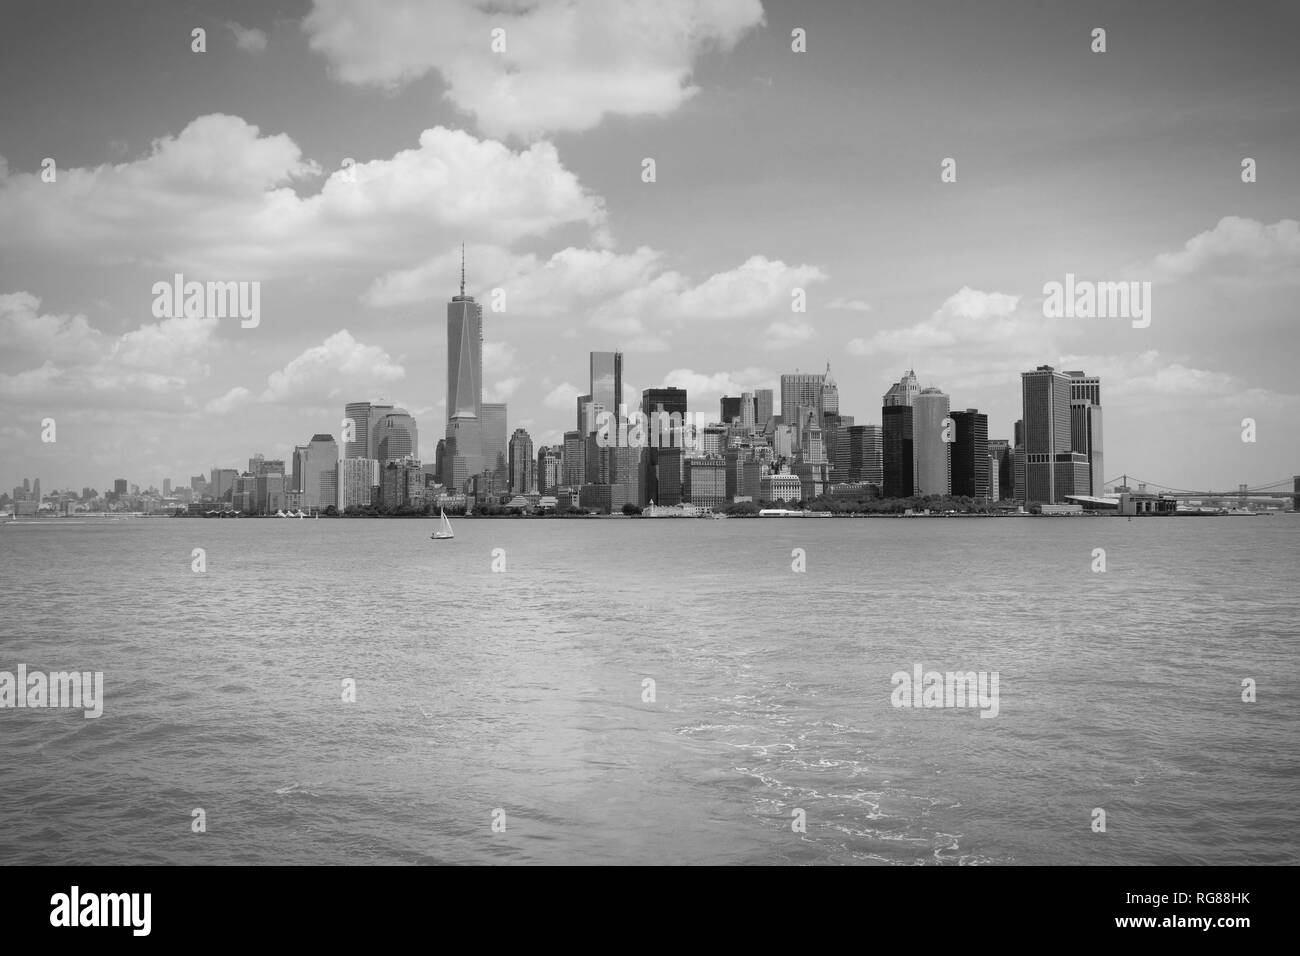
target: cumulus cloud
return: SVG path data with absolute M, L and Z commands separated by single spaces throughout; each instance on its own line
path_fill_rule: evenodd
M 331 335 L 319 345 L 309 348 L 268 377 L 267 386 L 259 399 L 264 402 L 318 402 L 335 401 L 355 394 L 368 392 L 378 385 L 400 381 L 405 378 L 405 369 L 391 359 L 381 347 L 366 345 L 358 341 L 345 329 Z
M 568 383 L 564 382 L 550 390 L 542 400 L 542 404 L 547 408 L 559 411 L 572 413 L 576 411 L 576 400 L 584 391 Z
M 261 52 L 266 49 L 268 41 L 267 35 L 262 30 L 254 28 L 246 28 L 233 21 L 227 21 L 225 25 L 235 37 L 238 48 L 248 52 Z
M 97 330 L 92 328 L 84 315 L 42 314 L 39 310 L 41 300 L 27 292 L 0 295 L 0 339 L 8 356 L 35 356 L 56 360 L 72 360 L 91 361 L 104 349 L 104 336 Z
M 299 195 L 294 186 L 323 172 L 286 134 L 265 135 L 239 117 L 213 113 L 196 119 L 177 135 L 155 139 L 149 156 L 130 162 L 59 170 L 59 189 L 53 190 L 34 173 L 0 175 L 0 245 L 52 252 L 72 261 L 129 262 L 206 271 L 204 278 L 249 279 L 295 274 L 326 266 L 369 266 L 419 262 L 417 250 L 456 245 L 461 237 L 507 245 L 525 237 L 539 237 L 565 224 L 587 224 L 598 238 L 604 234 L 604 201 L 588 192 L 562 164 L 553 144 L 540 142 L 523 151 L 440 127 L 423 131 L 415 148 L 332 172 L 316 194 Z
M 749 368 L 735 372 L 700 373 L 688 368 L 676 368 L 663 375 L 663 386 L 685 388 L 690 402 L 693 407 L 706 407 L 710 401 L 715 401 L 723 395 L 738 395 L 744 391 L 752 391 L 758 388 L 772 388 L 779 375 L 767 369 Z
M 72 399 L 82 402 L 88 392 L 96 392 L 96 401 L 111 399 L 116 402 L 131 395 L 147 401 L 147 396 L 174 393 L 208 376 L 210 353 L 217 348 L 212 338 L 220 320 L 180 317 L 142 325 L 114 338 L 90 326 L 84 315 L 72 316 L 41 314 L 39 297 L 22 291 L 0 296 L 0 333 L 6 340 L 0 381 L 0 392 L 16 400 L 56 402 Z
M 1249 280 L 1253 282 L 1272 279 L 1293 283 L 1300 282 L 1300 222 L 1293 219 L 1282 219 L 1270 225 L 1248 218 L 1229 216 L 1221 219 L 1213 229 L 1202 232 L 1188 240 L 1180 251 L 1158 254 L 1151 265 L 1159 278 L 1174 279 L 1197 275 Z
M 397 89 L 434 71 L 445 81 L 445 99 L 474 116 L 480 130 L 490 136 L 532 138 L 549 131 L 582 131 L 596 126 L 605 115 L 662 115 L 672 112 L 698 91 L 689 81 L 695 59 L 707 49 L 729 50 L 745 33 L 764 22 L 760 0 L 579 0 L 510 4 L 488 4 L 459 0 L 431 4 L 418 0 L 317 0 L 303 24 L 312 49 L 328 58 L 336 77 L 345 83 Z
M 1009 343 L 1027 341 L 1040 349 L 1049 322 L 1038 312 L 1019 308 L 1021 297 L 997 292 L 985 292 L 965 286 L 946 300 L 929 318 L 908 327 L 878 331 L 869 338 L 853 338 L 847 345 L 848 353 L 855 355 L 922 355 L 957 346 L 971 350 L 992 351 L 1006 348 Z

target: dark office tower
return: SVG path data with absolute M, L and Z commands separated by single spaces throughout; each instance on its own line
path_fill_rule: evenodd
M 759 432 L 765 432 L 773 417 L 773 389 L 758 389 L 754 392 L 755 400 L 755 426 Z
M 727 450 L 724 456 L 725 466 L 725 492 L 728 501 L 733 501 L 737 497 L 747 497 L 754 501 L 759 500 L 761 492 L 761 467 L 759 462 L 753 459 L 743 449 L 733 448 Z
M 843 416 L 835 412 L 825 412 L 823 416 L 822 431 L 822 440 L 825 456 L 832 469 L 832 481 L 844 481 L 847 470 L 847 461 L 844 456 L 848 438 L 848 429 L 854 425 L 854 416 Z
M 734 420 L 738 420 L 742 418 L 741 405 L 741 398 L 737 397 L 723 396 L 720 400 L 720 422 L 723 424 L 729 424 Z
M 687 393 L 685 389 L 673 387 L 660 387 L 644 389 L 642 396 L 641 411 L 648 416 L 651 412 L 662 409 L 667 414 L 675 413 L 684 418 L 687 412 Z
M 1013 437 L 1012 448 L 1019 447 L 1024 445 L 1024 424 L 1023 419 L 1016 421 L 1013 427 Z
M 509 491 L 517 495 L 533 493 L 537 490 L 537 477 L 533 443 L 531 437 L 525 429 L 517 428 L 508 442 L 508 455 Z
M 882 440 L 880 427 L 872 425 L 850 425 L 845 431 L 837 448 L 837 480 L 852 482 L 867 482 L 880 486 L 883 481 Z
M 987 416 L 974 409 L 950 412 L 955 425 L 951 454 L 951 495 L 975 498 L 986 498 L 990 496 L 989 454 L 987 432 Z
M 1065 494 L 1076 494 L 1073 478 L 1076 472 L 1071 445 L 1070 377 L 1045 365 L 1030 372 L 1022 373 L 1022 390 L 1025 449 L 1025 500 L 1030 502 L 1063 503 Z M 1069 489 L 1061 487 L 1057 479 L 1062 476 L 1068 477 Z M 1057 468 L 1058 464 L 1069 466 L 1062 470 Z M 1082 460 L 1086 467 L 1086 457 L 1081 455 Z
M 1014 497 L 1014 458 L 1011 443 L 1004 439 L 988 439 L 988 449 L 990 457 L 995 463 L 996 471 L 990 471 L 990 496 L 996 486 L 998 500 L 1006 500 Z
M 126 479 L 115 479 L 114 484 L 114 494 L 119 497 L 126 496 L 128 483 Z M 30 486 L 27 486 L 26 490 L 30 492 Z M 23 484 L 27 485 L 26 479 Z
M 646 388 L 642 394 L 641 411 L 646 418 L 645 425 L 647 442 L 646 451 L 642 458 L 643 476 L 641 491 L 646 503 L 653 501 L 660 504 L 675 503 L 662 500 L 665 492 L 658 487 L 660 453 L 668 447 L 680 448 L 682 444 L 681 426 L 687 416 L 687 393 L 685 389 L 673 387 Z M 674 461 L 677 472 L 676 484 L 678 488 L 676 501 L 680 501 L 680 453 Z
M 1102 409 L 1100 401 L 1100 383 L 1098 377 L 1086 375 L 1083 371 L 1071 371 L 1066 373 L 1071 379 L 1071 443 L 1073 452 L 1085 455 L 1088 461 L 1088 487 L 1075 494 L 1103 495 L 1105 478 L 1102 445 Z
M 565 431 L 564 437 L 561 484 L 566 487 L 577 488 L 585 482 L 585 458 L 586 436 L 579 430 Z
M 913 424 L 911 405 L 898 404 L 882 407 L 883 496 L 889 498 L 910 498 L 914 493 Z
M 653 494 L 646 492 L 646 502 L 652 501 L 658 505 L 675 505 L 683 502 L 683 450 L 679 448 L 662 448 L 657 450 L 652 475 L 654 485 Z
M 435 451 L 435 465 L 434 480 L 440 484 L 445 484 L 444 469 L 444 464 L 446 443 L 446 439 L 439 439 Z

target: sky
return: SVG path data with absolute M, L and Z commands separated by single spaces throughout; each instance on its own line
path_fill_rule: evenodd
M 1188 490 L 1260 485 L 1300 472 L 1300 388 L 1296 377 L 1300 183 L 1300 6 L 1278 2 L 766 2 L 735 0 L 120 2 L 18 1 L 0 10 L 0 488 L 38 476 L 44 489 L 106 487 L 121 476 L 144 487 L 245 463 L 255 453 L 283 459 L 318 431 L 338 435 L 346 401 L 383 401 L 408 408 L 419 420 L 421 456 L 430 461 L 445 423 L 446 301 L 458 291 L 461 242 L 467 253 L 466 291 L 485 305 L 484 392 L 540 445 L 560 442 L 586 384 L 588 351 L 622 349 L 628 405 L 648 386 L 685 386 L 692 411 L 716 413 L 720 395 L 778 385 L 782 372 L 833 370 L 844 415 L 879 424 L 881 395 L 910 367 L 959 407 L 988 412 L 990 438 L 1008 438 L 1020 413 L 1020 373 L 1042 364 L 1101 376 L 1107 480 L 1124 474 Z M 1149 326 L 1121 317 L 1046 317 L 1045 285 L 1070 275 L 1089 281 L 1151 283 Z M 179 273 L 189 282 L 259 282 L 260 319 L 156 315 L 154 285 Z

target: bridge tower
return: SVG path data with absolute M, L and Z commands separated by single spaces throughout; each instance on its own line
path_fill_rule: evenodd
M 1293 477 L 1294 484 L 1293 489 L 1295 493 L 1292 500 L 1293 510 L 1300 512 L 1300 475 L 1294 476 Z

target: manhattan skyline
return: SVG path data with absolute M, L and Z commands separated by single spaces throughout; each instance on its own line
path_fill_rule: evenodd
M 119 38 L 109 10 L 75 9 L 85 32 L 65 36 L 23 10 L 12 15 L 0 78 L 6 90 L 0 185 L 0 366 L 2 487 L 39 474 L 45 488 L 104 484 L 123 473 L 144 484 L 246 459 L 254 451 L 285 459 L 314 433 L 338 433 L 339 406 L 362 397 L 409 410 L 435 440 L 446 417 L 445 301 L 458 286 L 462 240 L 484 326 L 482 401 L 510 404 L 509 429 L 526 428 L 536 446 L 561 444 L 587 380 L 587 352 L 620 350 L 630 358 L 621 396 L 631 409 L 647 387 L 685 387 L 692 411 L 712 411 L 721 396 L 774 387 L 782 374 L 834 365 L 843 411 L 872 423 L 880 394 L 904 371 L 989 416 L 989 436 L 1007 439 L 1020 410 L 1020 373 L 1045 363 L 1107 380 L 1106 479 L 1123 471 L 1185 487 L 1233 487 L 1294 474 L 1300 437 L 1289 306 L 1300 278 L 1296 106 L 1279 91 L 1294 87 L 1297 69 L 1276 19 L 1236 17 L 1207 4 L 1174 22 L 1172 4 L 1059 8 L 1015 2 L 927 17 L 900 5 L 870 11 L 753 3 L 700 12 L 680 32 L 662 35 L 611 14 L 589 40 L 621 51 L 613 64 L 532 46 L 553 13 L 503 14 L 515 51 L 500 57 L 431 45 L 388 58 L 399 18 L 367 16 L 363 3 L 159 6 Z M 1152 283 L 1151 323 L 1044 316 L 1045 285 L 1071 277 Z M 179 273 L 200 282 L 261 282 L 260 319 L 155 317 L 151 287 Z M 595 81 L 605 70 L 647 87 L 642 98 L 613 98 Z M 512 101 L 487 94 L 497 78 L 518 75 L 528 90 Z M 452 5 L 464 29 L 489 31 L 494 14 Z M 48 76 L 37 63 L 76 56 L 86 69 Z M 1109 50 L 1092 53 L 1088 33 L 1106 27 Z M 43 419 L 58 422 L 58 441 L 40 442 Z M 1257 421 L 1257 442 L 1241 442 L 1242 419 Z M 206 52 L 190 50 L 195 26 L 207 29 Z M 1257 181 L 1242 182 L 1243 157 L 1258 163 Z M 806 52 L 790 49 L 793 29 L 806 30 Z M 944 159 L 956 159 L 955 182 L 940 181 Z M 643 181 L 644 159 L 655 159 L 655 181 Z

